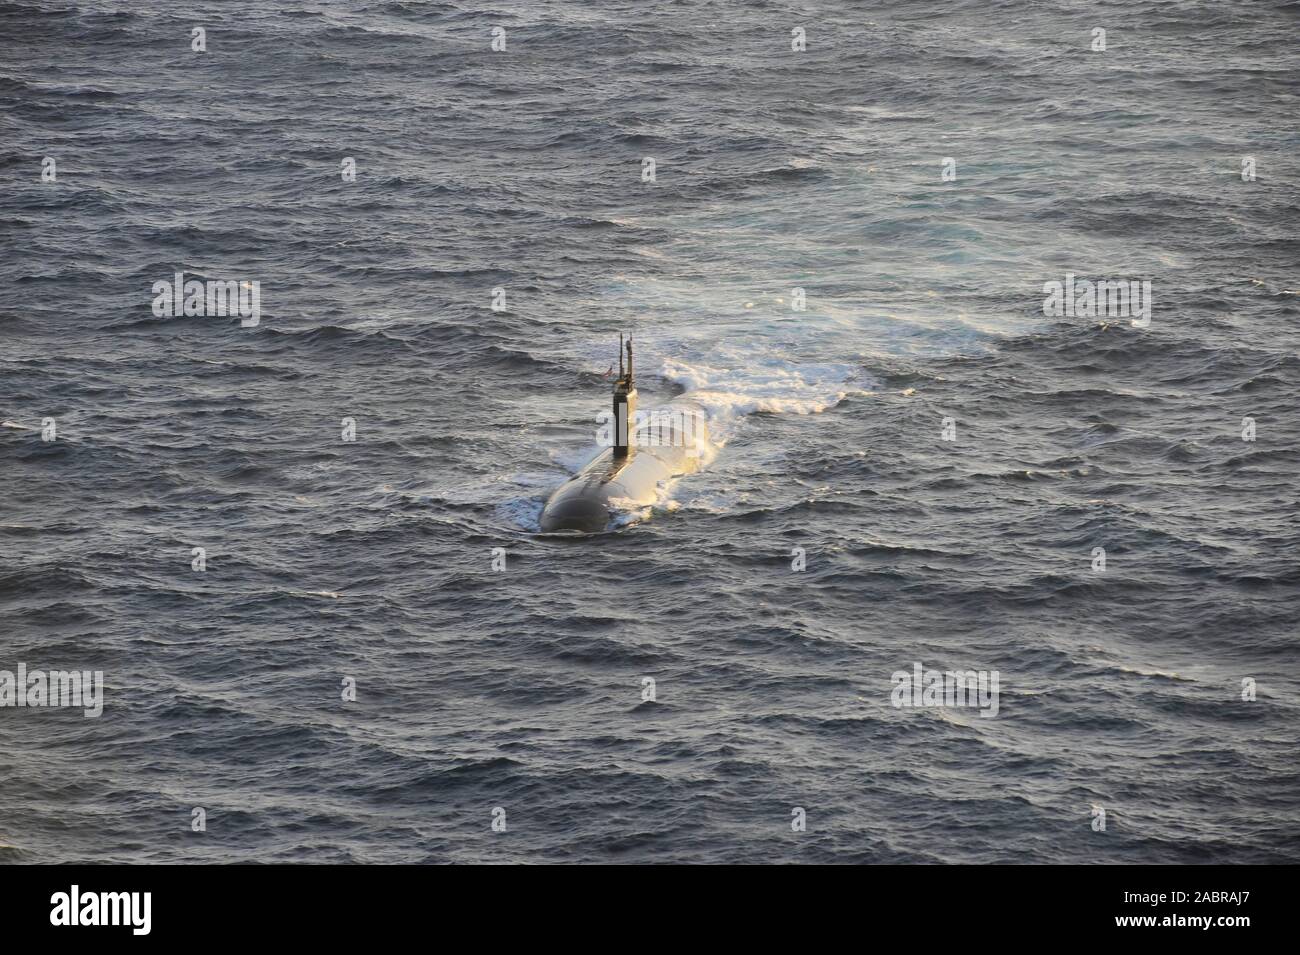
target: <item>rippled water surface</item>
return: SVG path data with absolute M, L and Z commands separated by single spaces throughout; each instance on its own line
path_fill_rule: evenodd
M 211 4 L 14 0 L 0 6 L 0 420 L 0 665 L 103 670 L 105 712 L 0 708 L 0 859 L 8 861 L 1300 862 L 1297 510 L 1300 167 L 1295 3 L 529 2 L 507 6 L 356 0 Z M 707 411 L 718 448 L 710 464 L 596 538 L 539 536 L 541 503 L 590 453 L 620 330 L 635 335 L 643 406 L 686 392 Z M 1000 673 L 1000 712 L 891 707 L 891 676 L 914 665 Z M 1043 316 L 1043 284 L 1066 276 L 1152 281 L 1153 320 Z M 152 285 L 175 274 L 261 283 L 261 321 L 154 315 Z

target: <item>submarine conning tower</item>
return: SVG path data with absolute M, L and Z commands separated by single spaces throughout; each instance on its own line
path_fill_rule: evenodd
M 634 381 L 632 341 L 630 335 L 625 346 L 620 333 L 620 375 L 616 382 L 613 397 L 613 411 L 614 433 L 613 452 L 616 459 L 628 459 L 632 453 L 632 436 L 634 432 L 637 397 Z M 626 371 L 624 367 L 624 348 L 626 348 Z

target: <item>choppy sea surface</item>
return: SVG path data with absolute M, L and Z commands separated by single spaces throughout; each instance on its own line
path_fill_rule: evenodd
M 0 666 L 104 671 L 104 712 L 0 707 L 0 862 L 1300 862 L 1300 537 L 1298 4 L 1265 2 L 533 2 L 494 7 L 417 0 L 166 4 L 100 0 L 8 0 L 0 6 L 0 614 Z M 537 533 L 543 499 L 591 454 L 620 330 L 635 335 L 642 406 L 686 392 L 710 414 L 717 454 L 607 534 L 570 540 Z M 917 665 L 1000 673 L 1000 711 L 891 706 L 891 674 Z M 151 286 L 175 274 L 260 283 L 261 321 L 153 314 Z M 1152 319 L 1043 315 L 1043 284 L 1066 278 L 1152 281 Z

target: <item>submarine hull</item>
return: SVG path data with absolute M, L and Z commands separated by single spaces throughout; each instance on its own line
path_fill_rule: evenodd
M 606 448 L 550 496 L 542 512 L 540 526 L 544 533 L 599 533 L 605 531 L 615 514 L 630 507 L 654 504 L 667 480 L 695 471 L 699 466 L 708 440 L 702 414 L 693 407 L 679 406 L 654 413 L 634 431 L 632 448 L 627 456 L 617 456 L 614 448 Z

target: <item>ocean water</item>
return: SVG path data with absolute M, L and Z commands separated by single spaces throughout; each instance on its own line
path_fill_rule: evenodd
M 859 862 L 1168 863 L 1300 861 L 1299 467 L 1300 145 L 1295 2 L 530 2 L 498 7 L 410 0 L 187 5 L 101 0 L 9 0 L 0 7 L 0 478 L 0 668 L 103 670 L 104 711 L 0 707 L 0 860 L 10 862 Z M 601 535 L 564 539 L 536 533 L 544 498 L 591 455 L 620 331 L 634 335 L 642 405 L 686 394 L 710 414 L 713 460 Z M 1000 674 L 997 717 L 969 708 L 895 708 L 890 675 L 916 666 Z M 154 315 L 153 286 L 175 274 L 260 283 L 261 319 Z M 1152 319 L 1044 315 L 1044 285 L 1066 278 L 1151 281 Z

